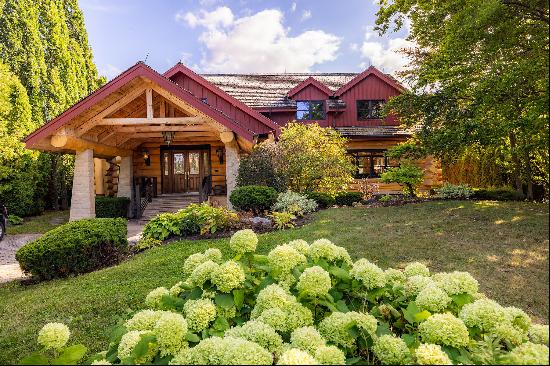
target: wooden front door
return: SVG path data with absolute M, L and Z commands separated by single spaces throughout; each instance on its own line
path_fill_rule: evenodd
M 205 163 L 208 159 L 208 151 L 204 150 L 176 150 L 163 151 L 162 156 L 162 164 L 163 182 L 162 180 L 163 193 L 184 193 L 199 192 L 201 187 L 202 180 L 207 173 Z

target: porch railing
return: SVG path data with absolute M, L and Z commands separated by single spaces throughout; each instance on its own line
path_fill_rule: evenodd
M 154 197 L 157 197 L 157 177 L 134 177 L 133 191 L 132 204 L 133 217 L 137 219 L 141 218 L 149 202 L 151 202 Z
M 217 175 L 208 175 L 203 178 L 201 186 L 199 192 L 199 197 L 201 203 L 207 200 L 209 196 L 214 195 L 222 195 L 226 194 L 226 186 L 225 175 Z M 222 177 L 223 179 L 221 184 L 219 183 L 213 185 L 213 177 Z

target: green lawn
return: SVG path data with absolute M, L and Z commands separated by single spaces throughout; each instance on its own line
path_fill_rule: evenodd
M 23 224 L 13 226 L 8 224 L 7 234 L 12 235 L 19 234 L 44 233 L 63 223 L 67 222 L 69 219 L 69 210 L 65 211 L 48 211 L 43 214 L 39 216 L 31 217 L 24 218 Z
M 467 270 L 481 282 L 481 290 L 505 305 L 514 305 L 525 309 L 537 321 L 547 323 L 548 315 L 549 276 L 548 269 L 548 205 L 516 202 L 473 202 L 451 201 L 372 209 L 352 208 L 327 210 L 317 213 L 313 222 L 301 228 L 261 235 L 258 249 L 262 252 L 291 239 L 302 238 L 311 241 L 324 236 L 347 248 L 354 258 L 365 257 L 376 262 L 384 268 L 390 266 L 403 267 L 405 263 L 418 260 L 428 264 L 433 271 Z M 206 241 L 182 241 L 148 251 L 118 266 L 75 278 L 53 281 L 30 286 L 22 286 L 14 282 L 0 286 L 0 363 L 15 363 L 23 355 L 35 349 L 37 332 L 45 322 L 60 321 L 69 325 L 74 334 L 74 340 L 85 344 L 93 351 L 107 349 L 105 330 L 129 311 L 143 306 L 143 300 L 148 291 L 158 286 L 170 286 L 180 280 L 183 261 L 191 253 L 210 247 L 218 247 L 227 255 L 228 239 Z

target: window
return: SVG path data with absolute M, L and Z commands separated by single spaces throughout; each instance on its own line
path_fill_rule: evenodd
M 324 120 L 325 118 L 324 101 L 297 101 L 297 120 Z
M 391 159 L 385 155 L 385 150 L 353 150 L 348 152 L 352 157 L 356 167 L 355 178 L 377 178 L 385 171 L 390 168 L 399 166 L 399 163 L 395 159 Z
M 381 111 L 385 100 L 357 100 L 357 120 L 377 119 L 381 119 Z

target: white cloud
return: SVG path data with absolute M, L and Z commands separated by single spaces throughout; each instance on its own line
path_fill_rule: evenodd
M 296 1 L 295 3 L 294 1 L 291 5 L 290 11 L 292 12 L 292 13 L 296 11 L 297 5 Z
M 100 74 L 98 75 L 104 76 L 109 80 L 113 79 L 115 77 L 121 73 L 122 71 L 121 69 L 113 65 L 109 64 L 108 64 L 104 67 L 99 69 L 98 73 Z
M 360 49 L 362 58 L 367 60 L 366 64 L 371 64 L 378 68 L 391 73 L 402 70 L 407 64 L 409 60 L 404 54 L 400 52 L 403 49 L 411 48 L 415 46 L 415 44 L 403 38 L 395 38 L 387 40 L 381 37 L 379 37 L 377 33 L 373 31 L 372 27 L 367 27 L 364 40 Z
M 179 14 L 177 19 L 184 22 L 191 27 L 201 27 L 205 29 L 198 38 L 206 51 L 201 62 L 202 69 L 211 72 L 241 72 L 245 73 L 256 72 L 307 72 L 315 65 L 336 59 L 341 40 L 336 36 L 320 30 L 314 30 L 306 31 L 295 36 L 290 36 L 289 31 L 283 24 L 283 15 L 281 11 L 273 9 L 264 10 L 249 16 L 236 18 L 228 7 L 221 7 L 211 12 L 201 11 L 197 14 L 193 13 Z
M 304 21 L 310 19 L 312 16 L 312 14 L 310 10 L 305 10 L 302 12 L 301 19 L 299 20 Z
M 214 5 L 217 1 L 218 0 L 200 0 L 199 2 L 201 6 L 206 7 Z
M 359 45 L 356 43 L 350 43 L 349 46 L 350 50 L 354 52 L 358 51 L 359 49 Z

